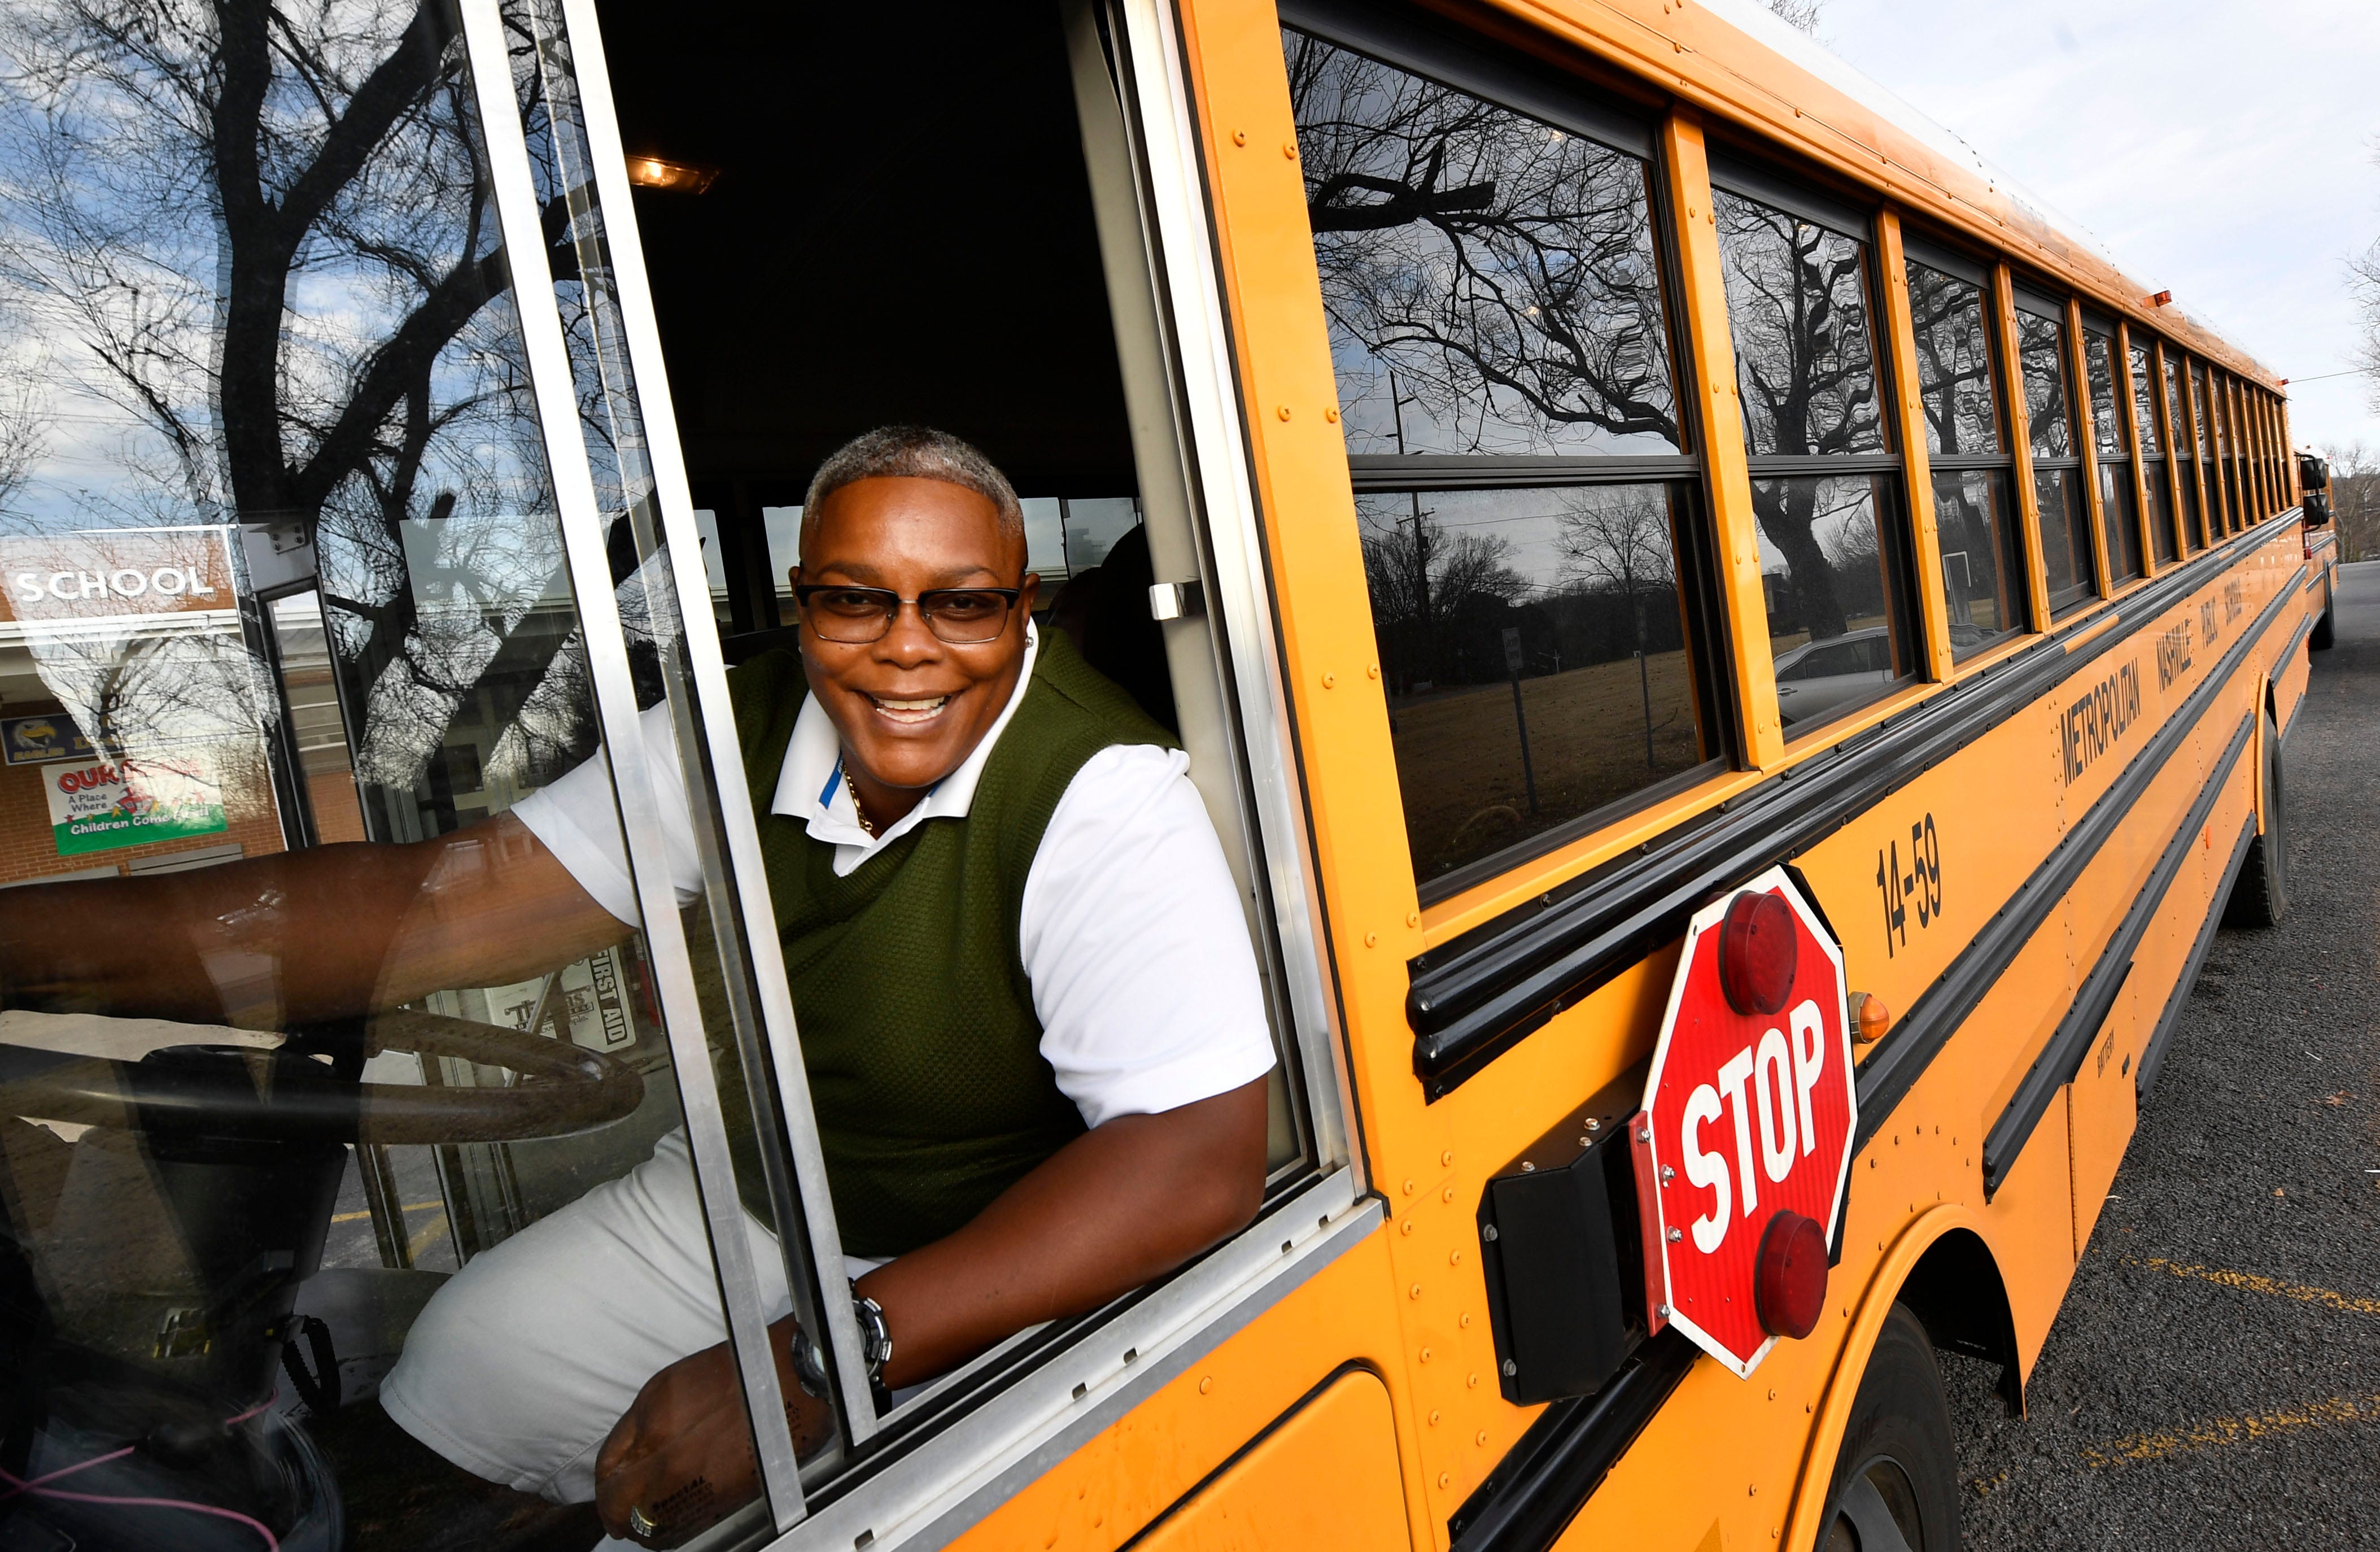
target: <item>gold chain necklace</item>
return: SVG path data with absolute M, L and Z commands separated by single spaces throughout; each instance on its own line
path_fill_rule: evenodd
M 850 774 L 847 764 L 842 767 L 844 782 L 852 802 L 856 818 L 859 825 L 871 840 L 878 837 L 878 828 L 866 813 L 860 794 Z

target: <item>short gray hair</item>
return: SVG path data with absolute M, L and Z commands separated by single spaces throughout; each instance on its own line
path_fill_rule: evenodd
M 844 445 L 823 461 L 808 488 L 798 534 L 805 558 L 825 499 L 843 487 L 870 478 L 918 478 L 937 480 L 974 491 L 994 503 L 1002 538 L 1022 544 L 1026 537 L 1020 502 L 1010 482 L 984 453 L 964 440 L 934 428 L 892 424 L 865 433 Z

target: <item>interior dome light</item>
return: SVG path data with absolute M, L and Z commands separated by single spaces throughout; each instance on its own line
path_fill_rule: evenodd
M 1718 962 L 1721 989 L 1729 1005 L 1741 1013 L 1772 1015 L 1784 1009 L 1798 968 L 1798 940 L 1791 909 L 1776 894 L 1748 890 L 1739 893 L 1727 908 L 1719 932 Z
M 1780 1210 L 1772 1216 L 1763 1232 L 1756 1254 L 1754 1285 L 1755 1309 L 1762 1329 L 1773 1336 L 1798 1339 L 1808 1336 L 1815 1328 L 1824 1309 L 1828 1274 L 1828 1249 L 1824 1232 L 1816 1221 L 1789 1210 Z

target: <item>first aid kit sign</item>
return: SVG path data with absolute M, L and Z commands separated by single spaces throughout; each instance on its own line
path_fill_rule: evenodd
M 1783 1338 L 1806 1334 L 1824 1298 L 1827 1249 L 1837 1228 L 1856 1123 L 1856 1102 L 1841 952 L 1790 877 L 1779 867 L 1697 913 L 1689 923 L 1634 1137 L 1646 1213 L 1647 1305 L 1742 1377 Z

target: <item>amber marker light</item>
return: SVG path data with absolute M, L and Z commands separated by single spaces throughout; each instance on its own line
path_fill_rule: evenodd
M 699 194 L 707 190 L 720 175 L 720 168 L 672 161 L 657 157 L 633 155 L 627 158 L 628 180 L 635 186 L 669 191 Z
M 1824 1308 L 1828 1271 L 1828 1249 L 1824 1230 L 1815 1220 L 1789 1210 L 1779 1210 L 1769 1219 L 1757 1247 L 1754 1280 L 1755 1306 L 1762 1329 L 1772 1336 L 1799 1339 L 1814 1331 Z
M 2160 308 L 2172 305 L 2172 293 L 2168 288 L 2155 293 L 2144 299 L 2145 304 L 2150 307 Z
M 1718 963 L 1721 990 L 1729 1005 L 1741 1014 L 1776 1014 L 1785 1008 L 1798 967 L 1798 941 L 1791 910 L 1778 894 L 1744 890 L 1730 901 L 1719 927 Z
M 1882 1037 L 1889 1028 L 1891 1017 L 1889 1010 L 1877 996 L 1864 993 L 1851 993 L 1848 998 L 1850 1020 L 1854 1041 L 1862 1045 L 1872 1044 Z

